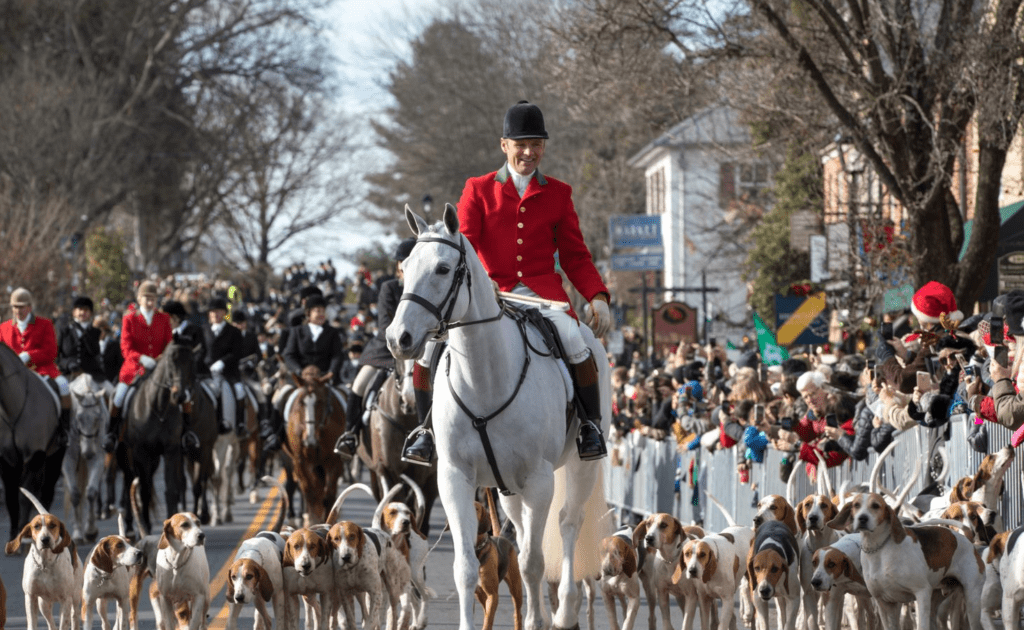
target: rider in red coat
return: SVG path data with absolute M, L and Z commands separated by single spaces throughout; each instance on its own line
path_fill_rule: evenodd
M 152 370 L 156 365 L 158 358 L 172 339 L 172 334 L 169 314 L 156 310 L 157 294 L 157 285 L 150 281 L 145 281 L 140 284 L 137 293 L 138 308 L 133 304 L 123 318 L 120 342 L 124 362 L 121 368 L 112 406 L 109 434 L 104 447 L 111 451 L 116 441 L 121 410 L 129 386 L 139 377 Z
M 32 310 L 32 297 L 30 292 L 23 288 L 17 288 L 11 295 L 12 318 L 0 324 L 0 341 L 9 346 L 19 357 L 25 365 L 39 374 L 53 379 L 58 386 L 61 404 L 60 418 L 61 434 L 60 439 L 66 439 L 70 416 L 70 398 L 69 383 L 56 365 L 58 351 L 55 331 L 51 320 L 36 316 Z
M 492 280 L 504 291 L 564 302 L 569 300 L 555 267 L 555 257 L 576 289 L 590 303 L 595 334 L 601 338 L 609 327 L 608 290 L 603 283 L 583 239 L 569 185 L 541 174 L 538 169 L 548 138 L 541 109 L 525 101 L 521 101 L 507 111 L 500 145 L 508 161 L 498 171 L 468 180 L 458 205 L 460 231 L 471 243 Z M 555 325 L 566 352 L 565 356 L 583 411 L 577 444 L 581 460 L 604 458 L 606 450 L 599 427 L 601 418 L 600 393 L 597 363 L 580 333 L 576 313 L 541 308 L 542 315 Z M 428 464 L 433 455 L 432 435 L 425 428 L 418 431 L 404 453 L 406 460 Z M 413 379 L 418 411 L 425 417 L 420 407 L 429 407 L 429 367 L 417 361 Z

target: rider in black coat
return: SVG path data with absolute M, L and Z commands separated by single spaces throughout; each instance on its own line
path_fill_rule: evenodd
M 72 319 L 57 330 L 58 353 L 57 365 L 66 376 L 73 377 L 80 373 L 90 374 L 98 385 L 106 381 L 100 349 L 100 331 L 92 325 L 93 303 L 88 297 L 80 296 L 72 304 Z
M 306 299 L 305 309 L 309 323 L 294 327 L 290 330 L 284 356 L 287 367 L 296 375 L 301 374 L 303 368 L 308 365 L 316 365 L 323 374 L 332 373 L 336 379 L 340 374 L 345 355 L 340 334 L 326 322 L 326 301 L 322 296 L 314 295 Z M 322 318 L 318 324 L 311 315 L 318 309 L 322 312 Z
M 198 372 L 199 378 L 213 378 L 222 377 L 220 395 L 221 401 L 221 432 L 230 431 L 232 422 L 237 433 L 243 436 L 245 432 L 244 409 L 240 402 L 244 397 L 239 367 L 242 345 L 242 336 L 239 330 L 225 320 L 227 312 L 227 302 L 222 298 L 213 298 L 209 306 L 209 324 L 202 329 L 204 350 L 204 356 Z

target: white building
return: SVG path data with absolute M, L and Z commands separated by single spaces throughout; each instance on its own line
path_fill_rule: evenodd
M 724 104 L 707 109 L 680 123 L 650 143 L 630 159 L 630 165 L 645 170 L 647 186 L 646 214 L 661 215 L 665 258 L 664 287 L 700 287 L 705 272 L 707 287 L 718 287 L 720 292 L 708 294 L 709 315 L 713 320 L 709 336 L 737 341 L 751 325 L 747 311 L 747 286 L 742 277 L 742 267 L 747 251 L 745 236 L 763 213 L 764 189 L 769 186 L 772 167 L 769 160 L 753 156 L 749 128 L 739 120 L 739 113 Z M 702 305 L 701 292 L 664 294 L 664 299 L 684 302 L 700 311 Z

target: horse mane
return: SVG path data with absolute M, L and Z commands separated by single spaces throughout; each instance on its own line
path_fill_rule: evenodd
M 299 378 L 303 385 L 314 389 L 321 388 L 323 384 L 320 379 L 323 375 L 320 369 L 315 365 L 309 365 L 303 368 Z

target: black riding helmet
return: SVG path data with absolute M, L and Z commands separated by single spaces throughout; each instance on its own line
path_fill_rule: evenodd
M 522 100 L 507 110 L 504 120 L 502 138 L 515 140 L 519 139 L 538 138 L 545 139 L 549 137 L 545 129 L 543 114 L 538 106 L 530 103 L 526 100 Z
M 416 244 L 417 240 L 415 237 L 409 237 L 399 242 L 393 254 L 392 259 L 397 262 L 402 262 L 410 255 L 412 250 Z

